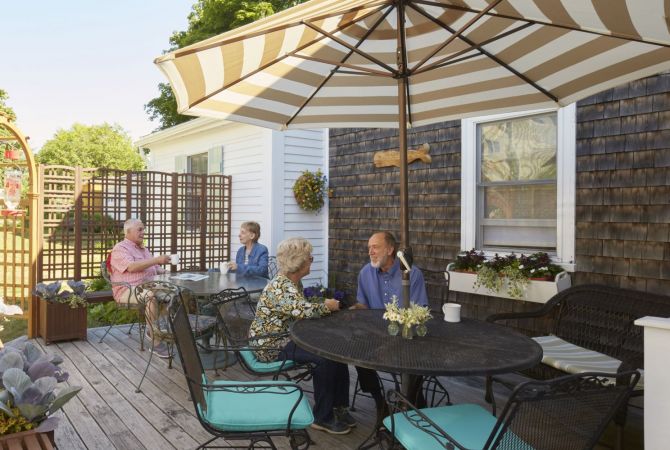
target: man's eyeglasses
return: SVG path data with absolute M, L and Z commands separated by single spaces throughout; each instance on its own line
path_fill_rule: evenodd
M 310 263 L 313 262 L 314 258 L 311 254 L 309 258 Z

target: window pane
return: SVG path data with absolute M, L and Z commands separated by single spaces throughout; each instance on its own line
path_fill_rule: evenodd
M 478 140 L 481 153 L 481 181 L 486 182 L 542 180 L 556 179 L 557 116 L 555 112 L 528 117 L 518 118 L 478 125 Z
M 483 187 L 484 197 L 484 219 L 553 219 L 555 224 L 557 208 L 556 184 L 533 184 L 535 185 L 497 186 Z
M 533 249 L 549 251 L 555 250 L 556 246 L 556 231 L 555 227 L 493 226 L 483 226 L 483 248 L 508 249 L 512 250 L 525 249 Z
M 189 172 L 196 174 L 207 174 L 207 152 L 202 154 L 194 155 L 188 157 L 189 165 Z

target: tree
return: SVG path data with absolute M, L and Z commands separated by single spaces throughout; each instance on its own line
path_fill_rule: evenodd
M 16 121 L 16 115 L 12 108 L 7 105 L 5 101 L 9 99 L 9 96 L 6 91 L 0 89 L 0 111 L 6 114 L 11 121 Z
M 52 139 L 46 142 L 37 155 L 38 162 L 44 164 L 59 164 L 71 166 L 78 166 L 92 168 L 104 168 L 126 170 L 142 170 L 145 166 L 144 161 L 137 151 L 133 148 L 131 139 L 127 132 L 117 125 L 106 124 L 89 126 L 75 123 L 70 130 L 59 130 Z
M 303 2 L 307 0 L 271 0 L 267 1 L 249 0 L 198 0 L 188 17 L 188 30 L 175 32 L 169 39 L 171 47 L 168 51 L 176 50 L 257 20 Z M 159 130 L 167 128 L 190 120 L 195 117 L 181 115 L 177 111 L 176 99 L 168 83 L 160 83 L 158 87 L 159 91 L 159 96 L 151 100 L 144 106 L 151 120 L 160 120 Z

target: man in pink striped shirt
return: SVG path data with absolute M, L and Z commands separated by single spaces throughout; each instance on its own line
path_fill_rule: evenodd
M 112 282 L 126 282 L 133 287 L 165 271 L 159 265 L 170 263 L 170 255 L 153 256 L 143 245 L 144 226 L 140 219 L 132 219 L 125 220 L 124 229 L 125 239 L 114 247 L 111 253 L 110 264 L 110 277 Z M 128 292 L 127 288 L 121 285 L 115 285 L 113 289 L 113 296 L 118 303 L 138 303 L 134 292 Z M 154 351 L 158 356 L 163 357 L 162 353 L 167 357 L 167 349 L 164 344 L 159 343 L 163 345 L 154 346 Z M 149 314 L 155 317 L 156 313 L 155 302 L 150 302 L 147 306 Z M 150 339 L 151 331 L 147 328 L 147 335 Z

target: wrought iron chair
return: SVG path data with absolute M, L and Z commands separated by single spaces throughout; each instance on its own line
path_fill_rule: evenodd
M 609 374 L 593 372 L 568 376 L 546 381 L 528 381 L 516 387 L 498 419 L 482 407 L 473 403 L 422 409 L 417 409 L 396 391 L 389 391 L 388 399 L 393 413 L 383 421 L 385 426 L 406 449 L 520 449 L 550 450 L 591 449 L 596 445 L 605 428 L 616 412 L 627 400 L 640 376 L 638 371 L 622 373 L 619 383 L 613 383 L 608 378 Z
M 102 343 L 104 339 L 111 330 L 113 326 L 117 325 L 119 320 L 121 317 L 121 312 L 120 308 L 124 305 L 127 310 L 135 309 L 138 313 L 138 318 L 137 322 L 139 330 L 140 336 L 144 336 L 146 325 L 144 315 L 143 305 L 130 302 L 134 288 L 128 282 L 115 282 L 111 281 L 111 277 L 107 265 L 109 257 L 100 263 L 100 273 L 104 280 L 113 287 L 120 286 L 127 288 L 124 292 L 125 302 L 115 300 L 117 307 L 117 311 L 111 323 L 99 341 L 99 343 Z M 128 334 L 130 335 L 135 323 L 134 321 L 128 330 Z M 144 350 L 144 342 L 141 337 L 141 350 Z
M 168 347 L 168 368 L 172 368 L 172 363 L 174 351 L 174 335 L 167 316 L 167 306 L 176 299 L 186 298 L 189 303 L 197 303 L 191 301 L 193 294 L 188 290 L 167 282 L 159 281 L 149 281 L 136 286 L 135 291 L 138 302 L 144 306 L 146 322 L 151 332 L 151 353 L 142 377 L 136 388 L 136 392 L 140 392 L 141 385 L 146 375 L 151 363 L 154 348 L 157 342 L 163 342 Z M 209 338 L 216 330 L 216 321 L 214 317 L 197 314 L 187 314 L 195 339 Z M 154 308 L 150 307 L 150 302 L 155 302 Z M 140 339 L 144 340 L 144 334 Z
M 278 273 L 278 266 L 276 256 L 269 256 L 268 261 L 268 273 L 269 279 L 273 279 Z
M 183 300 L 176 296 L 169 307 L 169 320 L 174 333 L 175 342 L 197 416 L 204 429 L 214 436 L 197 449 L 204 448 L 218 438 L 229 440 L 249 440 L 248 448 L 254 448 L 256 443 L 265 442 L 272 448 L 276 448 L 271 440 L 273 436 L 288 436 L 291 449 L 307 449 L 311 442 L 307 429 L 313 421 L 312 411 L 302 390 L 296 383 L 285 381 L 275 381 L 271 382 L 259 381 L 244 382 L 227 380 L 210 381 L 204 372 Z
M 276 380 L 281 376 L 287 380 L 298 381 L 306 381 L 310 379 L 312 366 L 308 364 L 298 364 L 289 359 L 270 362 L 263 362 L 256 358 L 255 351 L 262 350 L 282 350 L 265 346 L 252 344 L 248 336 L 248 332 L 255 315 L 255 305 L 245 288 L 241 287 L 236 289 L 226 289 L 212 297 L 212 304 L 215 305 L 219 326 L 225 339 L 225 347 L 234 353 L 244 371 L 255 376 L 271 376 Z M 285 335 L 266 335 L 264 336 L 256 336 L 256 339 L 283 337 Z

